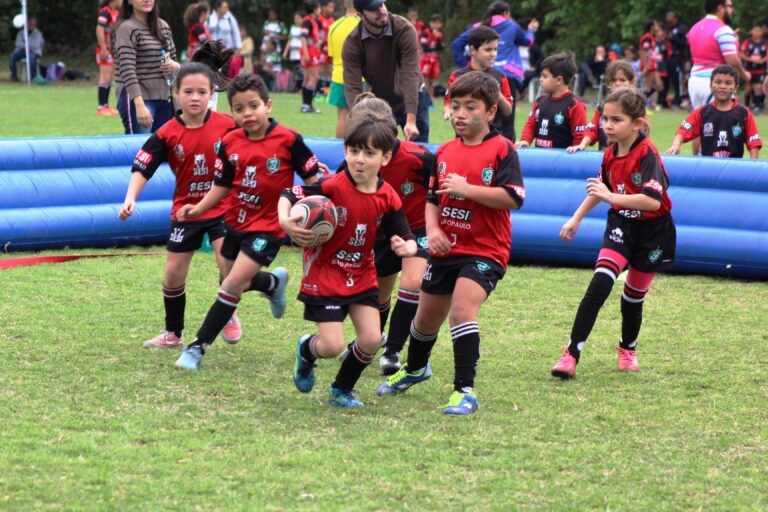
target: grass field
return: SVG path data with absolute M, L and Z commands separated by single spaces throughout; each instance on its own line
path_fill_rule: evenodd
M 768 510 L 768 366 L 765 361 L 768 288 L 764 282 L 681 275 L 659 275 L 649 295 L 639 349 L 640 372 L 619 375 L 613 348 L 619 335 L 619 290 L 610 297 L 584 352 L 577 379 L 564 383 L 549 376 L 592 271 L 584 269 L 513 265 L 481 313 L 482 353 L 477 382 L 480 412 L 468 418 L 444 417 L 439 410 L 452 391 L 452 355 L 448 331 L 443 329 L 433 357 L 435 376 L 402 396 L 378 398 L 374 391 L 382 378 L 370 367 L 357 385 L 365 409 L 341 412 L 325 405 L 327 387 L 338 367 L 337 361 L 321 361 L 315 390 L 307 396 L 295 391 L 290 374 L 296 338 L 313 327 L 302 320 L 300 303 L 292 302 L 283 320 L 271 319 L 265 300 L 254 294 L 244 296 L 240 309 L 246 335 L 237 347 L 216 342 L 198 373 L 178 372 L 172 366 L 179 353 L 143 350 L 140 344 L 163 328 L 161 283 L 164 255 L 85 260 L 0 271 L 0 351 L 0 510 L 554 510 Z M 119 120 L 94 116 L 92 87 L 27 88 L 2 85 L 0 89 L 0 137 L 119 133 Z M 218 288 L 217 273 L 211 254 L 198 254 L 188 280 L 187 337 L 193 337 Z M 309 135 L 332 135 L 335 114 L 328 108 L 319 116 L 299 116 L 297 98 L 281 95 L 275 99 L 275 117 Z M 671 114 L 653 115 L 654 140 L 669 140 L 679 119 Z M 300 275 L 300 253 L 284 248 L 275 263 L 287 266 L 294 277 Z M 448 138 L 445 126 L 434 121 L 435 142 Z M 297 278 L 289 284 L 289 296 L 298 293 Z

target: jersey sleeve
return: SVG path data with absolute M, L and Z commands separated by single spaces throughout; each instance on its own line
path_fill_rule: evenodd
M 762 149 L 762 143 L 754 117 L 748 109 L 745 124 L 745 128 L 746 144 L 748 149 Z
M 511 87 L 510 86 L 508 77 L 506 75 L 502 77 L 500 87 L 500 91 L 502 95 L 506 100 L 510 102 L 510 104 L 514 106 L 514 101 L 515 103 L 514 97 L 511 91 Z
M 284 189 L 280 196 L 289 199 L 292 205 L 298 201 L 312 195 L 322 195 L 330 198 L 331 194 L 327 183 L 330 178 L 323 178 L 310 185 L 296 185 L 290 188 Z
M 422 178 L 422 182 L 425 186 L 429 186 L 430 177 L 435 173 L 436 165 L 436 158 L 435 154 L 429 151 L 426 146 L 419 146 L 423 151 L 419 153 L 413 153 L 415 157 L 420 161 L 420 166 L 417 170 L 417 174 Z
M 305 144 L 301 135 L 295 132 L 295 138 L 293 144 L 289 150 L 292 156 L 292 160 L 291 165 L 295 172 L 304 180 L 316 175 L 319 171 L 318 160 L 314 154 Z
M 415 237 L 410 228 L 400 199 L 394 192 L 389 194 L 390 208 L 382 220 L 382 227 L 388 239 L 395 235 L 399 236 L 405 240 L 414 240 Z
M 652 150 L 648 148 L 647 152 L 640 160 L 639 165 L 643 183 L 641 189 L 640 193 L 659 201 L 663 200 L 664 185 L 667 181 L 665 172 L 661 164 L 660 157 Z
M 110 26 L 111 16 L 109 10 L 105 7 L 98 12 L 97 19 L 97 25 L 106 28 Z
M 222 187 L 232 188 L 235 175 L 235 169 L 228 157 L 225 144 L 222 141 L 217 156 L 217 160 L 215 164 L 214 177 L 214 184 L 218 186 L 224 186 Z
M 530 145 L 535 137 L 536 123 L 535 113 L 538 108 L 538 102 L 534 101 L 531 111 L 527 120 L 524 126 L 523 131 L 521 135 L 520 140 L 528 142 Z
M 133 162 L 131 172 L 140 172 L 147 180 L 151 179 L 157 169 L 163 162 L 167 161 L 167 155 L 168 151 L 165 140 L 157 132 L 149 137 L 137 154 Z
M 439 197 L 437 194 L 438 186 L 439 188 L 438 171 L 439 165 L 436 165 L 432 170 L 431 175 L 429 179 L 427 191 L 427 195 L 426 202 L 435 205 L 439 205 Z M 437 164 L 442 147 L 442 145 L 437 151 L 435 155 L 436 164 Z
M 592 145 L 599 140 L 599 128 L 600 116 L 601 114 L 599 109 L 596 109 L 592 119 L 586 126 L 584 133 L 584 137 L 589 137 Z
M 611 144 L 603 151 L 603 156 L 600 167 L 598 173 L 598 179 L 612 192 L 614 191 L 612 186 L 608 174 L 604 171 L 607 167 L 606 161 L 610 153 L 609 152 L 613 151 Z
M 574 145 L 580 144 L 584 136 L 586 130 L 587 124 L 586 108 L 584 103 L 577 99 L 574 104 L 569 109 L 570 127 Z
M 313 30 L 312 22 L 311 22 L 308 18 L 303 21 L 301 28 L 301 36 L 309 39 L 312 34 Z
M 456 71 L 455 71 L 450 74 L 450 75 L 447 82 L 444 100 L 444 105 L 449 106 L 450 104 L 450 98 L 449 94 L 450 88 L 452 85 L 456 80 Z
M 496 186 L 501 187 L 515 200 L 519 207 L 522 207 L 525 197 L 525 192 L 521 168 L 518 153 L 510 142 L 507 142 L 505 148 L 499 153 L 498 165 L 496 175 Z
M 201 44 L 207 41 L 208 37 L 205 28 L 199 24 L 193 29 L 192 33 L 198 41 Z
M 701 128 L 701 113 L 702 107 L 699 107 L 690 114 L 688 116 L 681 124 L 679 128 L 677 129 L 676 134 L 682 136 L 684 142 L 688 142 L 700 136 Z
M 436 34 L 435 32 L 436 42 L 436 50 L 439 54 L 440 51 L 441 53 L 444 48 L 444 37 L 442 33 L 441 32 L 437 32 Z

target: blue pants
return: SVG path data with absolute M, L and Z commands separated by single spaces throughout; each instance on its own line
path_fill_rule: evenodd
M 422 87 L 419 92 L 417 112 L 416 115 L 416 124 L 419 131 L 419 136 L 413 142 L 418 142 L 427 143 L 429 135 L 429 107 L 431 103 L 430 94 L 426 91 L 426 87 Z M 396 122 L 401 128 L 405 126 L 407 118 L 405 106 L 393 114 Z
M 125 134 L 141 134 L 154 133 L 164 124 L 170 120 L 172 116 L 172 107 L 170 102 L 166 100 L 145 100 L 144 102 L 153 117 L 153 123 L 150 129 L 140 126 L 136 117 L 136 109 L 132 100 L 128 106 L 128 98 L 127 89 L 123 89 L 118 99 L 117 108 L 120 114 L 125 130 Z
M 14 50 L 10 56 L 10 63 L 11 81 L 18 81 L 17 71 L 16 70 L 18 62 L 26 58 L 24 47 L 18 49 Z M 37 67 L 40 55 L 30 51 L 30 79 L 35 78 L 38 72 Z

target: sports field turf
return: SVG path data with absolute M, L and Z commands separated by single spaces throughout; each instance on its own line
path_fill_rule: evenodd
M 298 302 L 291 302 L 284 320 L 271 319 L 266 301 L 255 294 L 245 295 L 240 309 L 246 335 L 237 347 L 216 341 L 198 374 L 173 369 L 178 352 L 145 351 L 140 344 L 160 330 L 163 318 L 161 284 L 164 255 L 90 260 L 0 271 L 0 350 L 0 510 L 597 510 L 768 510 L 768 366 L 765 362 L 768 286 L 763 282 L 683 275 L 658 276 L 647 299 L 637 374 L 618 374 L 614 349 L 619 333 L 619 289 L 609 298 L 584 353 L 577 379 L 564 383 L 549 376 L 592 271 L 584 269 L 513 265 L 481 312 L 482 353 L 477 382 L 480 411 L 470 418 L 444 417 L 439 410 L 451 394 L 452 358 L 447 328 L 442 331 L 433 358 L 436 376 L 399 397 L 377 398 L 374 391 L 382 379 L 371 366 L 357 385 L 365 409 L 343 412 L 326 406 L 327 387 L 338 367 L 337 361 L 320 361 L 316 390 L 305 396 L 295 391 L 290 374 L 296 338 L 311 329 Z M 0 87 L 0 136 L 117 133 L 120 121 L 93 115 L 93 89 Z M 214 299 L 219 280 L 211 254 L 198 254 L 188 280 L 187 336 L 191 338 Z M 333 113 L 299 117 L 297 98 L 276 97 L 275 117 L 309 135 L 329 136 L 333 131 Z M 289 296 L 297 293 L 301 253 L 285 248 L 275 262 L 290 269 Z M 652 117 L 655 138 L 668 126 L 670 135 L 680 118 L 658 113 Z

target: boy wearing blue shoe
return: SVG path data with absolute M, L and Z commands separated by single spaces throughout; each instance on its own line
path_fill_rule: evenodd
M 425 215 L 430 256 L 423 279 L 418 307 L 412 326 L 406 364 L 376 390 L 379 395 L 398 394 L 431 377 L 432 369 L 429 359 L 440 328 L 447 316 L 450 324 L 454 351 L 454 392 L 442 411 L 447 414 L 467 415 L 478 411 L 478 401 L 473 389 L 479 355 L 480 336 L 477 318 L 480 307 L 504 275 L 511 245 L 511 224 L 509 210 L 521 208 L 525 195 L 519 160 L 513 143 L 493 128 L 491 124 L 497 111 L 499 86 L 495 79 L 486 73 L 472 71 L 460 77 L 449 89 L 451 119 L 458 137 L 437 149 L 437 169 L 430 182 Z
M 230 261 L 231 270 L 222 283 L 216 300 L 211 307 L 193 342 L 185 348 L 176 363 L 177 368 L 197 370 L 208 346 L 212 344 L 217 334 L 226 324 L 236 309 L 242 293 L 253 290 L 262 292 L 269 298 L 272 316 L 282 318 L 286 304 L 285 292 L 289 275 L 283 267 L 270 272 L 260 270 L 270 265 L 278 253 L 285 234 L 279 225 L 276 208 L 281 191 L 294 183 L 294 173 L 309 183 L 316 181 L 319 168 L 317 158 L 305 144 L 300 134 L 279 124 L 269 117 L 272 105 L 267 88 L 262 79 L 254 74 L 237 76 L 229 85 L 228 96 L 234 118 L 240 128 L 225 135 L 218 149 L 214 184 L 199 204 L 182 207 L 176 215 L 181 219 L 196 218 L 227 196 L 233 188 L 226 214 L 226 235 L 221 252 L 223 257 Z

